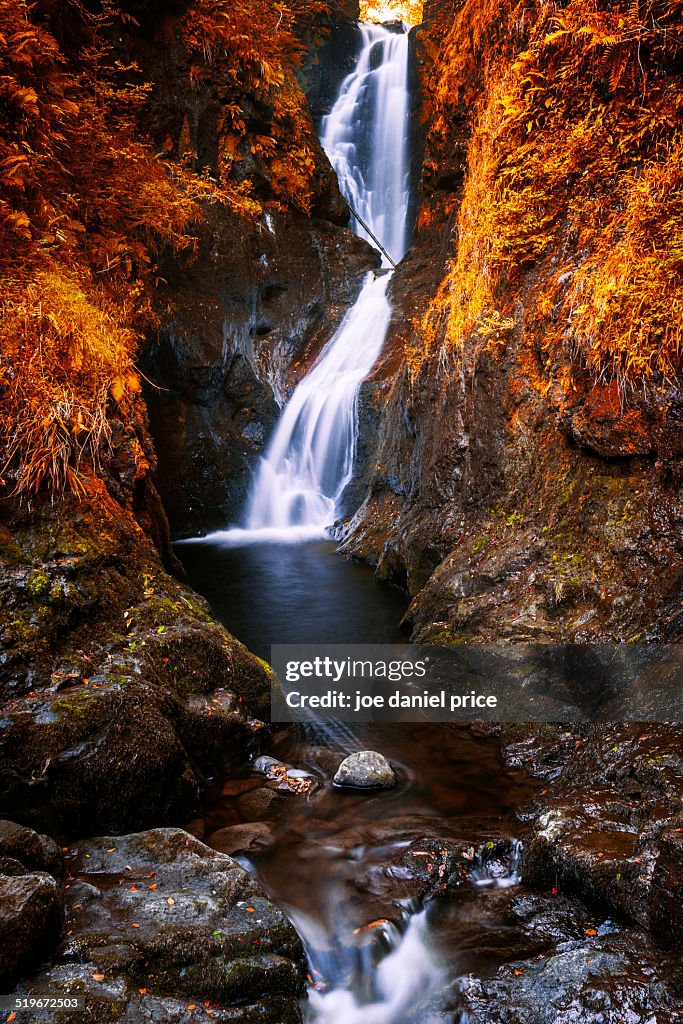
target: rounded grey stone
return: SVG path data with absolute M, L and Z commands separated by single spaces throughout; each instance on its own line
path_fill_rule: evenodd
M 355 752 L 343 760 L 334 777 L 334 784 L 338 786 L 360 788 L 390 788 L 396 783 L 395 774 L 390 764 L 383 755 L 375 751 L 365 751 Z

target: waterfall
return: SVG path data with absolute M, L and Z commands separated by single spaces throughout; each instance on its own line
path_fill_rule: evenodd
M 408 34 L 390 31 L 379 25 L 361 25 L 363 45 L 356 69 L 343 82 L 339 96 L 331 112 L 323 121 L 321 142 L 338 176 L 340 188 L 351 207 L 369 227 L 396 263 L 405 255 L 410 181 L 408 157 Z M 373 240 L 354 217 L 355 231 L 372 244 Z
M 390 308 L 386 297 L 387 275 L 376 278 L 370 273 L 356 303 L 347 314 L 334 337 L 313 368 L 299 384 L 284 409 L 265 458 L 261 462 L 249 506 L 247 525 L 250 530 L 296 531 L 298 536 L 324 534 L 325 528 L 333 522 L 338 501 L 351 476 L 355 449 L 356 421 L 356 395 L 360 384 L 370 371 L 381 350 L 390 317 Z
M 373 971 L 367 964 L 365 975 L 372 977 L 372 990 L 365 999 L 345 983 L 321 993 L 315 988 L 310 989 L 307 1019 L 312 1024 L 400 1024 L 408 1020 L 428 1024 L 445 1020 L 442 1013 L 429 1014 L 428 1000 L 444 986 L 445 972 L 430 953 L 427 937 L 427 914 L 424 910 L 410 918 L 404 934 L 397 933 L 388 935 L 390 949 Z M 309 954 L 311 944 L 306 943 Z
M 266 541 L 294 541 L 326 536 L 327 528 L 333 524 L 341 495 L 351 478 L 357 441 L 357 397 L 360 384 L 368 376 L 381 351 L 392 313 L 386 295 L 390 276 L 369 274 L 355 303 L 306 376 L 299 382 L 281 415 L 265 455 L 261 458 L 248 501 L 245 527 L 213 534 L 212 539 L 232 544 Z M 355 70 L 343 81 L 338 99 L 323 125 L 321 142 L 337 172 L 342 193 L 396 262 L 404 255 L 406 244 L 406 222 L 409 194 L 408 141 L 408 38 L 406 32 L 393 32 L 378 25 L 361 25 L 362 49 Z M 366 237 L 366 232 L 354 218 L 356 232 Z

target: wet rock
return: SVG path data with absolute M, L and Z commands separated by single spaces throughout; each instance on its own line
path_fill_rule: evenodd
M 272 789 L 261 787 L 240 796 L 237 801 L 237 806 L 240 813 L 246 820 L 257 821 L 271 816 L 279 810 L 283 803 L 282 799 Z
M 157 551 L 130 514 L 111 497 L 100 480 L 84 498 L 67 497 L 59 504 L 39 503 L 31 510 L 15 507 L 9 519 L 14 548 L 4 547 L 0 567 L 0 814 L 61 836 L 99 829 L 117 831 L 191 817 L 203 775 L 226 770 L 243 761 L 258 740 L 260 725 L 245 709 L 268 708 L 272 673 L 212 619 L 205 601 L 163 571 Z
M 571 731 L 557 727 L 532 728 L 525 743 L 520 742 L 516 730 L 504 729 L 504 748 L 517 760 L 524 749 L 527 769 L 550 781 L 525 815 L 528 821 L 523 860 L 523 879 L 530 884 L 547 887 L 549 879 L 560 890 L 577 893 L 655 932 L 663 942 L 675 944 L 683 935 L 683 842 L 683 745 L 678 728 L 651 723 L 646 726 L 623 724 L 593 726 Z M 554 747 L 555 770 L 550 778 L 547 771 L 548 752 Z
M 341 83 L 353 69 L 361 47 L 361 36 L 358 24 L 360 15 L 357 1 L 330 4 L 330 28 L 323 42 L 311 45 L 298 76 L 307 97 L 314 122 L 319 131 L 324 116 L 329 113 L 338 96 Z
M 305 985 L 305 958 L 297 934 L 282 913 L 269 902 L 255 880 L 229 857 L 210 849 L 180 829 L 160 829 L 121 837 L 103 837 L 75 845 L 69 867 L 77 879 L 69 893 L 67 936 L 47 967 L 31 979 L 30 990 L 87 994 L 89 1020 L 102 1024 L 125 1015 L 130 1020 L 175 1024 L 188 1019 L 187 1006 L 210 998 L 215 1019 L 240 1024 L 298 1024 L 301 1019 L 299 1000 Z M 33 1019 L 39 1022 L 52 1020 L 50 1013 L 37 1011 Z M 27 993 L 26 984 L 16 991 Z
M 343 760 L 334 777 L 334 784 L 340 787 L 365 788 L 391 788 L 395 783 L 395 775 L 391 766 L 384 756 L 374 751 L 361 751 L 353 754 Z
M 185 537 L 240 521 L 254 467 L 268 440 L 286 397 L 331 335 L 359 294 L 365 275 L 378 261 L 377 254 L 347 228 L 314 218 L 273 210 L 254 221 L 209 208 L 200 231 L 198 258 L 189 266 L 171 266 L 163 271 L 173 295 L 173 315 L 164 315 L 163 327 L 147 349 L 142 363 L 145 374 L 162 388 L 146 391 L 152 435 L 158 440 L 159 488 L 175 536 Z
M 21 862 L 26 869 L 47 872 L 59 880 L 63 873 L 63 857 L 60 849 L 53 839 L 10 821 L 0 820 L 0 857 L 12 858 Z
M 497 970 L 492 977 L 469 977 L 461 979 L 454 1007 L 473 1024 L 581 1024 L 587 1021 L 599 1021 L 603 1024 L 620 1024 L 626 1020 L 636 1024 L 654 1024 L 661 1019 L 673 1023 L 681 1019 L 678 1013 L 680 1006 L 675 990 L 669 989 L 666 969 L 654 969 L 652 951 L 640 935 L 606 935 L 592 942 L 576 941 L 548 951 L 531 959 L 514 961 Z
M 12 986 L 20 973 L 33 967 L 59 938 L 63 921 L 63 909 L 61 888 L 55 878 L 45 872 L 35 872 L 9 876 L 0 873 L 0 986 Z
M 211 834 L 206 841 L 208 845 L 222 853 L 231 854 L 253 852 L 260 852 L 273 846 L 276 840 L 273 831 L 267 824 L 260 822 L 251 822 L 222 828 Z
M 307 771 L 294 768 L 272 757 L 264 755 L 256 759 L 253 766 L 254 770 L 264 774 L 268 780 L 274 783 L 277 791 L 303 794 L 310 792 L 317 784 L 315 778 Z
M 284 772 L 287 772 L 291 767 L 278 759 L 269 755 L 260 755 L 253 763 L 253 770 L 263 774 L 267 777 L 276 777 Z

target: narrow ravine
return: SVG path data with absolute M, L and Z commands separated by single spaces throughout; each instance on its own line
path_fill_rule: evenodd
M 585 907 L 558 901 L 553 878 L 544 893 L 530 895 L 521 884 L 523 810 L 538 791 L 538 782 L 504 762 L 499 736 L 454 725 L 331 726 L 313 722 L 276 731 L 267 756 L 245 763 L 229 780 L 214 779 L 206 793 L 201 818 L 189 826 L 214 849 L 236 856 L 295 925 L 304 945 L 308 964 L 308 990 L 302 1009 L 308 1024 L 429 1024 L 470 1021 L 469 1008 L 481 1006 L 481 984 L 503 970 L 501 986 L 485 1024 L 500 1024 L 496 1001 L 506 1002 L 505 978 L 524 978 L 528 968 L 515 966 L 520 957 L 573 955 L 582 969 L 592 961 L 580 941 L 598 933 Z M 408 36 L 396 26 L 361 25 L 362 50 L 321 130 L 321 139 L 354 215 L 354 230 L 382 249 L 383 269 L 367 276 L 356 302 L 286 404 L 255 474 L 241 523 L 178 547 L 191 581 L 240 640 L 267 659 L 271 643 L 396 642 L 405 602 L 401 593 L 373 585 L 370 570 L 341 561 L 328 537 L 352 477 L 358 436 L 357 393 L 381 352 L 392 314 L 387 295 L 393 266 L 405 255 L 408 235 L 409 181 L 408 142 Z M 340 790 L 332 782 L 340 763 L 350 752 L 376 749 L 392 764 L 397 784 L 388 790 Z M 534 1001 L 555 1000 L 558 980 L 541 967 L 529 983 Z M 600 935 L 618 957 L 622 941 L 617 924 L 604 918 Z M 573 1024 L 594 1019 L 587 1004 L 566 1020 Z
M 316 782 L 308 798 L 294 800 L 266 829 L 273 842 L 267 856 L 244 860 L 272 897 L 289 914 L 304 942 L 310 966 L 308 1019 L 333 1024 L 395 1024 L 426 1019 L 425 1007 L 438 996 L 450 978 L 432 947 L 431 925 L 417 887 L 396 896 L 393 883 L 401 880 L 400 858 L 414 840 L 435 830 L 443 842 L 451 830 L 442 817 L 474 810 L 498 819 L 510 794 L 494 793 L 490 782 L 500 774 L 499 763 L 487 776 L 495 746 L 443 737 L 437 728 L 413 735 L 414 748 L 407 754 L 405 728 L 364 736 L 352 728 L 288 730 L 274 752 Z M 387 293 L 390 270 L 368 275 L 355 305 L 285 406 L 254 480 L 242 525 L 179 547 L 193 585 L 210 599 L 214 611 L 257 652 L 267 657 L 272 642 L 396 642 L 404 600 L 398 592 L 373 587 L 364 570 L 341 562 L 325 539 L 353 472 L 357 433 L 356 393 L 381 352 L 391 314 Z M 323 123 L 321 140 L 353 212 L 355 231 L 382 247 L 384 267 L 401 260 L 406 248 L 409 195 L 408 144 L 408 33 L 361 24 L 363 46 L 355 69 L 342 84 L 337 102 Z M 399 773 L 400 783 L 390 793 L 343 795 L 329 784 L 336 765 L 348 752 L 380 743 Z M 470 784 L 451 791 L 430 766 L 438 760 L 432 748 L 439 743 L 449 748 L 449 758 L 461 763 Z M 207 828 L 215 833 L 241 819 L 230 785 L 207 812 Z M 387 893 L 363 892 L 359 877 L 385 876 Z M 498 869 L 505 881 L 516 881 L 516 853 L 510 848 L 510 862 Z M 467 834 L 467 846 L 476 858 L 478 841 Z

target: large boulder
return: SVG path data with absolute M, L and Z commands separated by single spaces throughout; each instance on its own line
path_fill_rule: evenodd
M 242 761 L 258 740 L 261 726 L 245 709 L 268 712 L 272 675 L 267 667 L 213 621 L 206 602 L 164 571 L 157 552 L 130 512 L 113 499 L 101 482 L 92 481 L 88 497 L 15 510 L 0 540 L 0 813 L 59 835 L 71 835 L 100 830 L 122 831 L 181 820 L 192 812 L 203 776 Z
M 523 766 L 544 781 L 544 788 L 529 810 L 522 871 L 525 882 L 547 888 L 550 881 L 562 891 L 576 893 L 653 932 L 665 943 L 679 943 L 683 935 L 683 904 L 680 899 L 683 882 L 683 746 L 679 728 L 652 723 L 646 725 L 616 724 L 569 730 L 558 727 L 506 727 L 503 740 L 506 759 L 511 766 Z
M 126 1017 L 130 1020 L 173 1024 L 189 1018 L 195 1005 L 212 1007 L 212 1019 L 240 1024 L 297 1024 L 302 1020 L 298 1001 L 304 990 L 306 966 L 302 945 L 292 925 L 264 894 L 257 882 L 230 857 L 214 852 L 180 829 L 158 829 L 133 835 L 92 839 L 75 845 L 68 854 L 68 866 L 74 878 L 68 893 L 66 937 L 47 967 L 16 991 L 17 996 L 39 991 L 86 995 L 88 1012 L 69 1018 L 100 1024 Z M 49 1011 L 34 1011 L 35 1022 L 53 1020 Z
M 11 876 L 0 873 L 0 987 L 16 983 L 19 972 L 33 967 L 56 940 L 60 934 L 63 918 L 62 895 L 58 882 L 46 872 L 22 873 L 17 869 Z M 0 871 L 8 869 L 0 863 Z
M 14 822 L 2 820 L 0 824 L 0 985 L 3 989 L 14 984 L 21 973 L 33 968 L 56 943 L 61 935 L 63 924 L 63 892 L 61 882 L 63 871 L 63 859 L 61 851 L 54 841 Z
M 505 940 L 507 947 L 488 971 L 475 970 L 457 980 L 449 1007 L 472 1024 L 582 1024 L 590 1020 L 607 1024 L 651 1024 L 662 1019 L 673 1024 L 681 1020 L 678 994 L 679 965 L 663 956 L 641 931 L 624 930 L 610 920 L 591 919 L 587 912 L 569 902 L 546 897 L 523 895 L 510 898 L 503 895 L 503 901 L 508 903 L 506 924 L 487 940 L 492 944 Z

